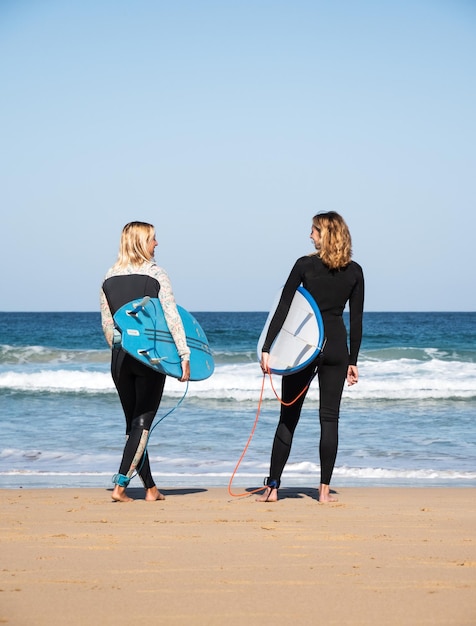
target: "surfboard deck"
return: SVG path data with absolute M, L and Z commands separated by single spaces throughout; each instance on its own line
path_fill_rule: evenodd
M 132 356 L 147 366 L 172 377 L 181 378 L 182 374 L 181 361 L 175 344 L 166 322 L 162 307 L 158 298 L 146 298 L 134 300 L 121 307 L 114 315 L 114 321 L 121 334 L 121 347 Z M 205 332 L 192 314 L 178 304 L 177 308 L 185 330 L 187 344 L 191 351 L 190 358 L 190 380 L 194 381 L 205 380 L 213 374 L 214 368 L 214 362 Z
M 269 366 L 272 373 L 280 375 L 286 375 L 294 373 L 303 369 L 315 359 L 322 349 L 325 340 L 323 323 L 320 311 L 313 297 L 304 287 L 300 286 L 296 291 L 287 316 L 270 349 Z M 262 348 L 271 322 L 281 297 L 282 289 L 276 296 L 260 336 L 257 347 L 258 360 L 261 359 Z

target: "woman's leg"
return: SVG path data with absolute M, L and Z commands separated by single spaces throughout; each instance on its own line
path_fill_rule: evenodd
M 132 424 L 132 430 L 138 429 L 137 437 L 141 446 L 140 441 L 146 431 L 146 444 L 148 435 L 162 398 L 166 377 L 162 374 L 155 371 L 150 368 L 142 366 L 139 370 L 140 376 L 136 376 L 136 406 L 135 410 L 136 414 Z M 156 486 L 152 477 L 147 449 L 140 448 L 143 453 L 137 463 L 137 471 L 147 491 Z
M 348 356 L 346 343 L 341 341 L 327 342 L 329 348 L 323 356 L 318 375 L 319 379 L 320 399 L 319 413 L 321 430 L 319 449 L 321 472 L 321 479 L 319 491 L 319 502 L 325 502 L 337 500 L 330 495 L 329 485 L 333 474 L 338 448 L 338 426 L 341 398 L 347 370 Z
M 316 364 L 312 364 L 303 370 L 294 374 L 283 376 L 282 381 L 282 401 L 280 413 L 280 420 L 276 430 L 272 449 L 270 467 L 270 474 L 267 480 L 267 488 L 264 494 L 256 500 L 269 502 L 278 500 L 278 489 L 280 485 L 281 476 L 290 454 L 294 433 L 298 423 L 302 407 L 307 391 L 307 387 L 312 379 Z M 305 388 L 306 391 L 298 398 Z
M 148 455 L 146 449 L 148 435 L 161 400 L 165 381 L 165 376 L 141 364 L 128 355 L 117 356 L 117 362 L 113 368 L 113 377 L 126 418 L 127 438 L 118 474 L 120 482 L 116 486 L 113 492 L 113 499 L 124 501 L 130 500 L 125 494 L 125 487 L 136 469 L 146 489 L 146 499 L 159 499 L 160 494 L 156 488 L 152 477 Z

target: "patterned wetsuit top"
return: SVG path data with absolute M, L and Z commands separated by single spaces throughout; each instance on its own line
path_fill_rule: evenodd
M 268 352 L 286 317 L 296 290 L 301 285 L 310 292 L 320 309 L 323 319 L 325 331 L 331 330 L 334 322 L 343 323 L 342 316 L 347 302 L 349 302 L 350 320 L 350 344 L 349 365 L 356 365 L 362 337 L 362 328 L 364 293 L 364 280 L 362 268 L 356 262 L 352 261 L 346 267 L 336 270 L 332 270 L 324 264 L 317 254 L 302 257 L 297 260 L 286 282 L 277 308 L 270 325 L 262 350 Z
M 106 274 L 100 294 L 100 306 L 103 331 L 107 341 L 111 346 L 113 337 L 114 323 L 113 316 L 119 308 L 131 301 L 145 296 L 158 297 L 163 309 L 167 324 L 180 356 L 184 360 L 189 360 L 190 350 L 187 345 L 182 322 L 178 312 L 170 280 L 165 270 L 152 262 L 145 262 L 140 266 L 131 266 L 121 269 L 110 268 Z

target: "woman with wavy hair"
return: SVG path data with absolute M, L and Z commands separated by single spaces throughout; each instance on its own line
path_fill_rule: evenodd
M 323 351 L 315 361 L 297 373 L 282 376 L 282 400 L 280 416 L 273 443 L 269 476 L 266 480 L 266 491 L 257 501 L 272 502 L 277 500 L 282 473 L 290 453 L 294 432 L 299 420 L 303 403 L 307 392 L 306 387 L 317 369 L 319 385 L 319 415 L 321 430 L 319 449 L 321 476 L 319 490 L 319 502 L 335 502 L 329 487 L 336 459 L 338 444 L 338 423 L 341 400 L 345 379 L 350 386 L 358 382 L 357 360 L 361 342 L 364 294 L 364 280 L 362 268 L 352 260 L 352 244 L 349 230 L 344 220 L 338 213 L 332 211 L 314 215 L 310 237 L 317 252 L 297 259 L 286 282 L 276 311 L 272 319 L 262 348 L 261 365 L 263 372 L 269 372 L 269 350 L 284 322 L 297 288 L 301 285 L 310 292 L 319 307 L 323 319 L 326 341 Z M 350 341 L 347 345 L 347 332 L 343 319 L 343 312 L 348 302 L 350 313 Z
M 133 500 L 126 494 L 126 489 L 133 474 L 137 471 L 146 491 L 145 496 L 146 501 L 164 500 L 164 496 L 158 490 L 153 479 L 146 447 L 148 435 L 162 398 L 166 376 L 136 360 L 113 341 L 115 325 L 113 317 L 117 310 L 130 301 L 148 296 L 159 299 L 170 332 L 182 361 L 182 381 L 187 381 L 190 376 L 189 357 L 190 353 L 181 319 L 177 309 L 170 281 L 166 271 L 155 263 L 154 251 L 157 244 L 154 226 L 144 222 L 135 221 L 125 225 L 122 231 L 117 261 L 106 273 L 100 294 L 102 326 L 107 342 L 112 349 L 111 366 L 112 377 L 117 390 L 126 419 L 126 441 L 119 470 L 113 479 L 115 484 L 112 494 L 112 500 L 126 502 Z

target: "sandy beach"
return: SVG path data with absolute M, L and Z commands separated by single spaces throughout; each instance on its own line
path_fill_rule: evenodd
M 318 624 L 363 625 L 476 624 L 476 490 L 469 488 L 335 488 L 340 502 L 324 505 L 317 502 L 315 489 L 282 489 L 279 503 L 257 503 L 254 496 L 232 498 L 225 488 L 163 489 L 166 501 L 146 503 L 141 489 L 132 489 L 133 503 L 112 503 L 108 489 L 1 490 L 0 624 L 23 626 L 54 624 L 83 625 L 117 625 L 139 623 L 181 625 L 314 625 Z

